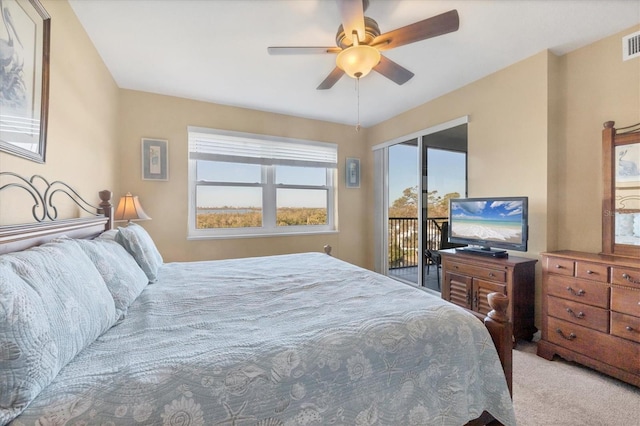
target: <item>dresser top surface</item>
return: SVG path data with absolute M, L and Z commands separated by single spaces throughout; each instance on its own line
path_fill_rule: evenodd
M 470 261 L 477 263 L 482 263 L 498 265 L 512 265 L 530 263 L 536 264 L 537 259 L 512 256 L 510 255 L 505 258 L 501 258 L 458 252 L 454 249 L 444 249 L 437 252 L 444 256 L 450 256 L 454 259 Z
M 594 253 L 576 251 L 572 250 L 558 250 L 560 251 L 545 252 L 540 254 L 543 256 L 553 257 L 601 263 L 605 263 L 611 265 L 629 267 L 640 268 L 640 259 L 628 257 L 617 256 Z

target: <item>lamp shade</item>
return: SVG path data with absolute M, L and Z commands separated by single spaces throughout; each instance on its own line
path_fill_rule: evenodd
M 348 75 L 353 78 L 360 78 L 366 76 L 380 61 L 380 52 L 376 49 L 367 45 L 355 45 L 341 51 L 336 58 L 336 65 L 340 68 Z
M 133 196 L 131 193 L 127 193 L 125 196 L 120 199 L 118 206 L 114 215 L 114 220 L 119 221 L 146 220 L 151 219 L 143 210 L 137 196 Z

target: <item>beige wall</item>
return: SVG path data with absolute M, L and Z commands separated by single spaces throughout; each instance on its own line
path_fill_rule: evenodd
M 602 157 L 601 152 L 603 122 L 611 120 L 615 121 L 617 126 L 623 127 L 640 122 L 640 58 L 622 62 L 621 36 L 640 30 L 640 25 L 627 30 L 570 53 L 561 58 L 560 75 L 562 90 L 562 132 L 559 142 L 561 143 L 558 176 L 559 201 L 557 215 L 558 220 L 557 227 L 558 248 L 597 252 L 601 250 Z
M 118 89 L 114 81 L 69 5 L 66 1 L 42 1 L 43 5 L 51 17 L 50 78 L 49 116 L 45 165 L 0 152 L 0 170 L 15 172 L 27 177 L 38 174 L 52 181 L 61 180 L 70 184 L 93 203 L 99 204 L 98 191 L 107 188 L 117 189 L 119 170 L 117 164 L 117 129 Z M 0 224 L 33 222 L 30 212 L 31 199 L 26 192 L 13 189 L 11 194 L 7 191 L 3 192 L 0 208 Z
M 559 205 L 560 200 L 559 172 L 561 167 L 560 162 L 565 145 L 563 137 L 564 115 L 563 103 L 564 95 L 564 87 L 561 80 L 561 59 L 549 52 L 549 57 L 547 74 L 549 83 L 547 89 L 549 102 L 547 112 L 547 177 L 546 182 L 547 186 L 546 225 L 546 250 L 554 250 L 558 248 L 558 234 L 557 230 Z
M 345 157 L 362 157 L 366 152 L 362 134 L 355 131 L 354 127 L 275 114 L 140 92 L 123 90 L 121 94 L 120 124 L 121 162 L 121 192 L 129 191 L 138 195 L 146 211 L 154 220 L 139 223 L 149 231 L 166 261 L 199 260 L 254 256 L 309 251 L 322 251 L 324 244 L 332 245 L 334 256 L 365 267 L 368 261 L 363 248 L 367 243 L 367 229 L 362 217 L 368 215 L 365 200 L 365 189 L 346 189 L 344 185 L 344 169 Z M 188 196 L 187 125 L 337 143 L 339 157 L 338 180 L 338 222 L 339 232 L 331 234 L 230 239 L 187 240 L 187 202 Z M 169 177 L 169 182 L 143 181 L 140 175 L 140 145 L 142 136 L 169 140 Z

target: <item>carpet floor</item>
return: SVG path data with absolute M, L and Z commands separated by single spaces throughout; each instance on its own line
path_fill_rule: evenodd
M 513 398 L 518 426 L 640 426 L 640 389 L 580 365 L 555 357 L 553 361 L 548 361 L 536 355 L 536 342 L 519 342 L 513 353 Z

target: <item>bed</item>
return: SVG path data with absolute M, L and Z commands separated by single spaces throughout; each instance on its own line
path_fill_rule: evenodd
M 501 304 L 483 324 L 476 316 L 422 290 L 350 264 L 320 252 L 213 261 L 165 263 L 143 227 L 133 224 L 112 230 L 108 191 L 101 193 L 101 216 L 64 220 L 41 220 L 38 224 L 0 227 L 0 358 L 0 424 L 23 425 L 143 424 L 188 425 L 448 425 L 485 424 L 495 419 L 502 424 L 514 425 L 515 419 L 510 393 L 510 331 Z M 39 198 L 47 210 L 52 190 Z

